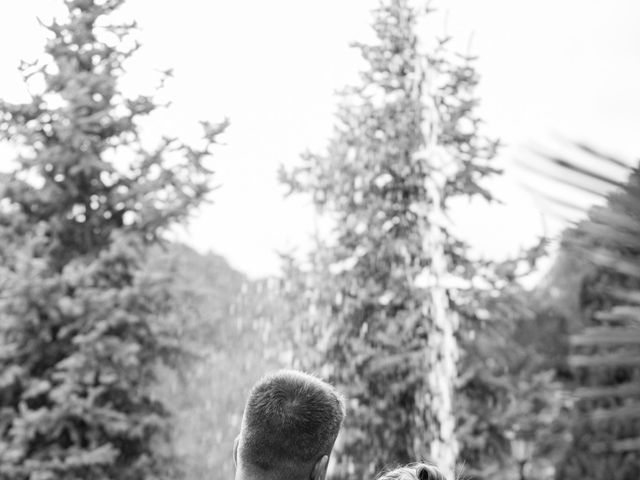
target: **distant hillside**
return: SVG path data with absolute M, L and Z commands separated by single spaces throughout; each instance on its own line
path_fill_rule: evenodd
M 162 248 L 153 248 L 148 260 L 149 269 L 160 275 L 168 275 L 172 280 L 179 303 L 176 307 L 176 320 L 180 327 L 180 331 L 190 342 L 195 342 L 205 348 L 222 347 L 226 337 L 223 333 L 229 329 L 229 313 L 243 286 L 250 282 L 245 275 L 231 267 L 224 257 L 213 253 L 201 254 L 184 244 L 172 243 Z
M 167 403 L 173 412 L 175 428 L 175 448 L 185 463 L 184 480 L 233 478 L 234 472 L 232 453 L 233 440 L 238 433 L 245 399 L 252 384 L 267 371 L 280 366 L 269 359 L 268 345 L 258 320 L 263 311 L 265 295 L 258 282 L 252 282 L 244 275 L 231 267 L 222 256 L 211 253 L 203 255 L 182 244 L 170 244 L 166 248 L 153 250 L 149 259 L 149 270 L 160 276 L 168 276 L 175 287 L 175 294 L 178 300 L 170 319 L 178 328 L 181 340 L 185 346 L 199 355 L 200 359 L 189 363 L 179 375 L 167 370 L 160 370 L 158 393 Z

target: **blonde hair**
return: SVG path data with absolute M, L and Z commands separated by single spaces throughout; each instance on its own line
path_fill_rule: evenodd
M 444 474 L 439 470 L 437 466 L 428 462 L 416 462 L 384 472 L 378 476 L 377 480 L 447 480 Z

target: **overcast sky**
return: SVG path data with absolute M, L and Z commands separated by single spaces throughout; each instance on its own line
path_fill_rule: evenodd
M 275 175 L 280 164 L 293 166 L 306 148 L 321 150 L 332 127 L 336 100 L 335 91 L 355 82 L 360 65 L 357 51 L 348 47 L 351 42 L 370 38 L 370 9 L 378 3 L 373 0 L 184 0 L 180 2 L 154 2 L 130 0 L 121 15 L 136 18 L 141 28 L 138 37 L 144 46 L 132 63 L 126 87 L 149 90 L 156 82 L 155 70 L 174 68 L 174 78 L 162 97 L 174 101 L 168 113 L 159 117 L 152 129 L 189 138 L 197 133 L 197 119 L 218 120 L 228 116 L 232 124 L 213 164 L 219 189 L 212 194 L 213 203 L 202 209 L 182 236 L 201 251 L 212 250 L 225 256 L 234 266 L 254 276 L 278 272 L 277 250 L 304 249 L 314 224 L 312 211 L 303 199 L 285 200 Z M 560 225 L 546 208 L 520 185 L 540 182 L 514 166 L 514 160 L 527 156 L 531 147 L 563 148 L 557 138 L 585 141 L 632 161 L 640 151 L 640 3 L 636 0 L 482 0 L 439 0 L 432 3 L 440 11 L 432 18 L 432 30 L 423 35 L 453 34 L 458 47 L 479 57 L 481 111 L 489 134 L 500 137 L 506 145 L 498 160 L 507 173 L 491 186 L 506 202 L 503 207 L 488 207 L 478 202 L 460 207 L 454 214 L 460 230 L 477 251 L 494 257 L 514 252 L 522 245 L 531 244 L 536 235 L 556 232 Z M 16 68 L 19 60 L 35 58 L 41 51 L 44 37 L 35 17 L 49 18 L 58 2 L 54 0 L 23 0 L 13 3 L 0 18 L 0 98 L 17 100 L 24 93 Z M 0 154 L 6 158 L 11 152 L 1 147 Z

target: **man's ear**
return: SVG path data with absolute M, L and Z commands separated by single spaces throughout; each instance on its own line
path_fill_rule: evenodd
M 329 456 L 325 455 L 319 459 L 314 466 L 311 473 L 311 480 L 324 480 L 326 475 L 328 464 Z
M 233 454 L 234 466 L 238 467 L 237 466 L 237 462 L 238 448 L 240 436 L 239 435 L 234 439 Z

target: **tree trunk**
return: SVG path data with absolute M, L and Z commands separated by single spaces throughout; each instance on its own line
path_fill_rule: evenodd
M 416 154 L 421 158 L 427 158 L 431 171 L 425 180 L 425 187 L 427 194 L 428 224 L 424 226 L 423 249 L 430 259 L 430 264 L 417 283 L 425 287 L 428 299 L 424 307 L 424 315 L 428 337 L 428 349 L 425 353 L 425 391 L 421 393 L 423 399 L 417 399 L 422 411 L 418 413 L 422 418 L 429 442 L 426 446 L 423 438 L 414 439 L 417 460 L 428 459 L 436 463 L 448 478 L 455 478 L 455 469 L 458 447 L 455 431 L 455 418 L 453 406 L 453 398 L 457 373 L 457 362 L 459 355 L 456 333 L 459 322 L 456 313 L 450 308 L 446 289 L 447 261 L 445 252 L 446 232 L 444 228 L 447 221 L 444 209 L 444 190 L 448 167 L 452 162 L 444 148 L 438 143 L 441 126 L 438 108 L 434 100 L 437 96 L 429 75 L 437 74 L 429 64 L 424 53 L 427 49 L 422 49 L 423 56 L 418 56 L 416 98 L 423 107 L 423 121 L 424 149 Z M 428 1 L 415 0 L 414 5 L 418 13 L 417 30 L 418 40 L 425 30 L 422 20 L 426 15 Z

